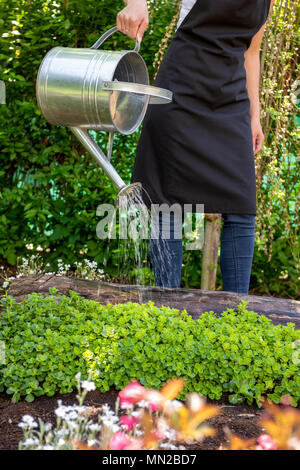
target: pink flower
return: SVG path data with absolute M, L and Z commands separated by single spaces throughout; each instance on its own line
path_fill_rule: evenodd
M 256 450 L 277 450 L 277 445 L 275 441 L 267 434 L 263 434 L 259 436 L 257 440 L 259 445 L 256 448 Z
M 141 438 L 130 438 L 130 442 L 129 445 L 126 446 L 125 450 L 140 450 L 144 449 L 144 440 Z
M 129 408 L 134 404 L 139 401 L 143 399 L 144 395 L 146 389 L 137 381 L 133 381 L 128 385 L 124 388 L 124 389 L 120 391 L 118 395 L 120 400 L 120 404 L 121 408 L 125 408 L 125 409 Z
M 109 445 L 109 449 L 112 450 L 139 450 L 143 448 L 144 444 L 144 443 L 143 439 L 139 438 L 130 438 L 124 433 L 120 431 L 119 431 L 114 434 L 110 440 Z
M 138 422 L 138 420 L 136 417 L 132 416 L 121 416 L 120 421 L 123 426 L 125 426 L 127 431 L 131 431 Z
M 155 411 L 161 408 L 164 401 L 164 398 L 161 393 L 155 390 L 150 389 L 148 390 L 147 390 L 144 396 L 146 401 L 148 401 L 148 406 L 151 411 Z
M 112 450 L 124 450 L 131 442 L 130 440 L 124 432 L 118 431 L 111 437 L 109 444 L 109 448 Z

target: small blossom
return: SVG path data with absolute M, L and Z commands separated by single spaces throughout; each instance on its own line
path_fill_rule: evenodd
M 135 417 L 131 415 L 132 416 L 121 416 L 120 420 L 121 424 L 127 431 L 131 431 L 138 422 L 138 419 Z
M 32 416 L 28 415 L 24 415 L 22 418 L 22 422 L 18 424 L 18 427 L 25 428 L 25 427 L 34 428 L 38 427 L 37 423 L 35 421 Z
M 275 450 L 277 449 L 277 445 L 275 441 L 267 434 L 262 434 L 257 438 L 258 446 L 255 448 L 258 450 Z
M 94 382 L 86 380 L 85 380 L 81 382 L 81 387 L 89 392 L 90 391 L 96 390 L 96 386 L 95 386 Z
M 39 442 L 40 441 L 36 438 L 28 438 L 23 442 L 23 446 L 28 447 L 37 445 Z
M 97 445 L 98 441 L 95 439 L 91 439 L 89 440 L 88 441 L 88 445 L 89 447 L 93 447 L 93 446 Z
M 149 403 L 148 402 L 148 407 L 151 411 L 155 411 L 161 408 L 161 407 L 163 403 L 164 399 L 162 395 L 159 391 L 149 389 L 151 390 L 147 390 L 145 396 Z
M 148 408 L 149 404 L 150 403 L 146 400 L 142 400 L 138 402 L 137 401 L 137 405 L 142 408 Z
M 109 444 L 109 448 L 112 450 L 124 450 L 130 443 L 130 441 L 126 434 L 120 431 L 114 434 L 110 440 Z
M 56 415 L 61 418 L 65 418 L 66 416 L 66 409 L 65 411 L 64 407 L 60 407 L 56 409 L 55 412 Z
M 123 408 L 127 409 L 129 408 L 134 404 L 141 400 L 144 396 L 146 389 L 137 381 L 132 381 L 132 382 L 119 392 L 120 405 L 122 409 Z
M 89 425 L 89 429 L 92 431 L 100 431 L 101 427 L 100 425 L 96 423 L 91 423 L 93 424 Z

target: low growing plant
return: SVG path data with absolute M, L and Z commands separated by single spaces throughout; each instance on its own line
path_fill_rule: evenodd
M 58 295 L 57 289 L 52 288 L 49 295 L 44 297 L 37 293 L 30 294 L 26 300 L 18 303 L 8 295 L 1 300 L 3 312 L 0 316 L 0 339 L 5 345 L 6 364 L 0 364 L 0 391 L 6 391 L 17 402 L 22 396 L 28 401 L 33 401 L 35 397 L 43 395 L 52 396 L 57 392 L 64 394 L 76 389 L 75 373 L 81 372 L 83 378 L 87 378 L 89 369 L 93 373 L 92 378 L 99 390 L 104 393 L 113 386 L 120 390 L 132 380 L 138 380 L 144 387 L 157 388 L 172 377 L 182 377 L 185 381 L 185 386 L 179 397 L 183 398 L 187 392 L 196 392 L 216 401 L 227 393 L 231 404 L 246 401 L 250 404 L 255 401 L 260 405 L 265 395 L 276 404 L 286 394 L 291 395 L 295 406 L 300 397 L 300 362 L 294 346 L 300 338 L 300 331 L 295 331 L 293 324 L 274 326 L 266 316 L 247 310 L 247 303 L 243 302 L 235 309 L 227 309 L 218 318 L 213 311 L 204 313 L 196 321 L 185 311 L 163 307 L 156 307 L 151 301 L 146 304 L 129 303 L 114 305 L 102 305 L 95 301 L 85 299 L 75 292 L 69 291 L 70 296 Z

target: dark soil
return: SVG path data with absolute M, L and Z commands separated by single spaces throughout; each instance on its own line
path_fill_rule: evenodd
M 54 397 L 42 397 L 38 398 L 32 403 L 21 401 L 17 403 L 12 403 L 9 396 L 2 393 L 0 396 L 0 450 L 11 450 L 18 449 L 18 443 L 22 438 L 23 434 L 18 424 L 21 420 L 23 415 L 28 414 L 34 417 L 35 419 L 40 418 L 45 422 L 50 422 L 55 425 L 56 419 L 54 412 L 57 406 L 57 400 L 61 399 L 64 404 L 69 405 L 77 403 L 76 397 L 76 393 L 61 395 L 57 395 Z M 222 445 L 226 447 L 228 444 L 228 433 L 226 429 L 230 432 L 244 439 L 256 437 L 262 432 L 259 422 L 259 420 L 263 411 L 254 406 L 240 405 L 229 405 L 226 401 L 216 403 L 220 408 L 220 414 L 206 422 L 216 429 L 217 433 L 213 438 L 207 438 L 202 442 L 185 447 L 192 449 L 217 449 Z M 85 402 L 85 406 L 99 406 L 106 403 L 114 410 L 117 395 L 118 391 L 112 390 L 105 393 L 101 393 L 97 391 L 89 392 L 86 397 Z

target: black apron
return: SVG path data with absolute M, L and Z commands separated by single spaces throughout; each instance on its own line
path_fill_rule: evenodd
M 229 213 L 256 214 L 256 180 L 250 116 L 250 105 L 246 84 L 246 73 L 244 65 L 244 52 L 248 49 L 252 38 L 264 24 L 268 16 L 271 0 L 197 0 L 177 30 L 165 54 L 154 82 L 155 86 L 166 88 L 173 92 L 173 100 L 171 104 L 149 105 L 146 113 L 138 146 L 131 182 L 141 182 L 145 191 L 143 197 L 145 204 L 150 208 L 150 201 L 155 204 L 192 204 L 194 212 L 197 204 L 204 204 L 204 213 Z

